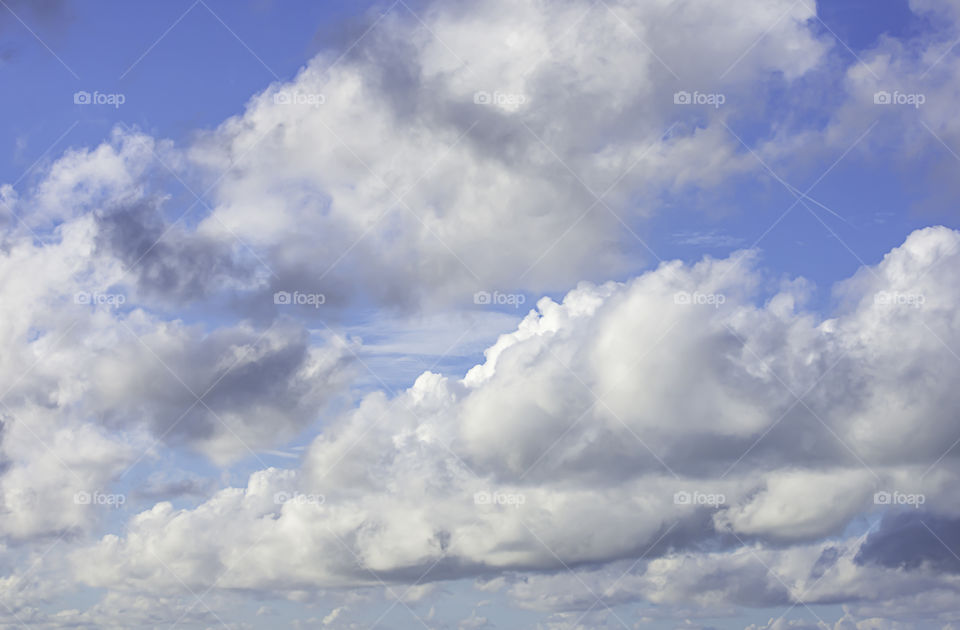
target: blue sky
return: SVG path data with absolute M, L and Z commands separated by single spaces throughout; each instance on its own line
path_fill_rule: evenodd
M 1 494 L 8 523 L 0 526 L 0 623 L 3 627 L 662 628 L 769 630 L 955 628 L 960 539 L 955 378 L 960 375 L 957 195 L 960 137 L 953 106 L 960 93 L 960 14 L 951 0 L 482 2 L 203 0 L 155 3 L 0 0 L 0 290 Z
M 291 78 L 309 57 L 331 43 L 335 32 L 322 36 L 323 28 L 357 19 L 366 7 L 358 2 L 304 2 L 282 7 L 275 3 L 211 3 L 205 4 L 173 3 L 102 3 L 94 10 L 68 7 L 50 23 L 36 18 L 27 8 L 22 18 L 55 54 L 39 44 L 27 29 L 8 16 L 3 30 L 11 57 L 4 66 L 6 83 L 4 110 L 22 120 L 22 126 L 5 128 L 3 176 L 15 178 L 77 120 L 79 125 L 62 141 L 61 147 L 96 144 L 118 123 L 137 126 L 175 140 L 185 140 L 198 130 L 214 126 L 227 117 L 240 112 L 246 99 L 272 81 Z M 84 109 L 63 96 L 64 88 L 125 94 L 124 112 Z

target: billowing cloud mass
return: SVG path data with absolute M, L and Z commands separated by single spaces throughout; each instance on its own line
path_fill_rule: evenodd
M 712 185 L 758 167 L 725 127 L 726 110 L 697 108 L 677 120 L 676 93 L 708 91 L 724 73 L 724 98 L 750 104 L 758 81 L 772 89 L 799 79 L 824 55 L 828 45 L 806 27 L 812 7 L 786 1 L 744 3 L 743 11 L 731 12 L 727 3 L 485 3 L 469 8 L 434 4 L 421 18 L 404 9 L 387 13 L 363 41 L 339 59 L 318 55 L 292 81 L 274 85 L 251 99 L 243 113 L 202 135 L 190 147 L 176 147 L 130 131 L 117 131 L 111 142 L 89 151 L 72 151 L 56 162 L 33 198 L 8 201 L 31 221 L 57 221 L 86 211 L 96 217 L 97 251 L 132 267 L 128 280 L 144 293 L 186 300 L 215 294 L 226 285 L 249 289 L 322 291 L 333 305 L 369 302 L 390 305 L 461 303 L 477 289 L 505 288 L 560 289 L 586 277 L 637 268 L 625 248 L 633 242 L 631 223 L 655 211 L 654 202 L 663 192 Z M 164 177 L 189 186 L 187 201 L 163 212 L 164 196 L 150 180 Z M 739 59 L 745 48 L 759 38 L 757 53 Z
M 0 626 L 53 628 L 204 627 L 358 627 L 533 628 L 745 627 L 754 630 L 957 628 L 960 563 L 960 389 L 960 232 L 948 221 L 911 223 L 880 248 L 862 215 L 843 216 L 779 178 L 819 169 L 815 187 L 844 159 L 923 189 L 904 198 L 902 212 L 952 205 L 960 128 L 954 115 L 960 69 L 960 11 L 946 0 L 911 0 L 906 10 L 924 29 L 885 33 L 854 51 L 821 18 L 821 6 L 802 0 L 501 1 L 404 3 L 369 10 L 337 36 L 346 40 L 228 109 L 236 114 L 178 140 L 123 122 L 100 142 L 56 151 L 17 181 L 0 187 Z M 824 261 L 820 279 L 806 278 L 761 241 L 777 229 Z M 772 184 L 809 211 L 817 236 L 791 228 L 765 195 Z M 62 4 L 0 3 L 0 36 L 34 13 L 61 16 Z M 712 227 L 725 213 L 748 218 L 736 234 Z M 849 273 L 834 265 L 833 247 L 856 259 Z M 670 231 L 685 248 L 661 258 Z M 480 337 L 483 356 L 458 345 Z M 840 236 L 821 216 L 851 227 Z
M 276 86 L 253 99 L 242 116 L 230 119 L 203 139 L 190 156 L 220 179 L 213 191 L 218 204 L 200 229 L 225 236 L 231 233 L 268 252 L 282 281 L 303 284 L 309 276 L 338 293 L 346 279 L 379 300 L 410 302 L 425 292 L 462 296 L 483 287 L 560 287 L 603 269 L 604 274 L 628 264 L 615 245 L 626 236 L 621 223 L 652 212 L 650 202 L 629 203 L 636 194 L 652 200 L 663 190 L 714 183 L 756 166 L 723 127 L 721 111 L 701 121 L 676 121 L 675 92 L 706 89 L 729 67 L 728 99 L 745 99 L 757 80 L 779 83 L 794 81 L 814 66 L 827 47 L 805 27 L 811 7 L 785 2 L 748 2 L 735 14 L 725 2 L 596 4 L 587 2 L 537 3 L 490 2 L 469 7 L 437 3 L 419 19 L 404 11 L 391 12 L 358 48 L 332 67 L 328 57 L 317 57 L 291 82 Z M 735 63 L 745 47 L 766 32 L 758 53 Z M 317 233 L 329 244 L 315 257 Z M 585 214 L 572 235 L 567 228 Z
M 615 599 L 713 606 L 789 606 L 800 593 L 807 604 L 847 599 L 872 600 L 915 597 L 932 587 L 953 591 L 955 569 L 934 536 L 911 547 L 885 542 L 905 527 L 950 531 L 957 514 L 956 453 L 944 451 L 957 436 L 955 379 L 960 365 L 948 350 L 959 342 L 956 321 L 960 232 L 931 227 L 911 235 L 904 244 L 836 288 L 844 307 L 824 320 L 803 309 L 804 284 L 790 282 L 773 290 L 749 252 L 689 265 L 670 262 L 627 283 L 583 284 L 558 303 L 544 297 L 516 329 L 486 350 L 486 360 L 458 379 L 426 371 L 411 388 L 393 397 L 375 392 L 314 440 L 297 469 L 268 469 L 253 474 L 246 487 L 225 489 L 193 510 L 176 510 L 164 502 L 132 519 L 129 536 L 109 536 L 73 557 L 79 578 L 96 587 L 177 590 L 181 586 L 162 568 L 168 564 L 189 586 L 234 589 L 300 591 L 347 584 L 361 586 L 412 580 L 429 571 L 430 580 L 485 576 L 492 571 L 539 571 L 638 560 L 615 590 Z M 509 585 L 509 594 L 524 606 L 550 610 L 584 610 L 597 599 L 562 575 Z M 883 492 L 904 505 L 900 497 L 925 497 L 908 516 L 882 516 Z M 858 520 L 883 521 L 864 541 L 844 534 Z M 588 571 L 599 591 L 620 572 Z

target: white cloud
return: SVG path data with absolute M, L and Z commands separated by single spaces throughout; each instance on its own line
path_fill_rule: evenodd
M 727 99 L 756 100 L 752 85 L 774 79 L 793 80 L 813 68 L 828 48 L 808 30 L 809 7 L 786 2 L 746 2 L 736 11 L 722 2 L 540 5 L 532 2 L 487 3 L 455 8 L 434 4 L 423 14 L 424 26 L 400 8 L 387 14 L 353 52 L 331 68 L 332 57 L 318 56 L 291 82 L 274 86 L 252 99 L 244 113 L 225 122 L 189 149 L 190 158 L 217 179 L 215 210 L 199 228 L 203 234 L 231 241 L 235 235 L 261 253 L 283 281 L 298 286 L 320 283 L 335 304 L 362 296 L 395 305 L 461 301 L 478 289 L 561 288 L 583 278 L 629 268 L 631 262 L 618 250 L 635 248 L 618 219 L 592 195 L 611 189 L 605 201 L 627 224 L 649 214 L 658 192 L 712 184 L 759 167 L 714 116 L 673 103 L 677 90 L 706 91 L 728 66 Z M 296 96 L 323 95 L 323 104 L 296 105 Z M 492 105 L 474 103 L 477 92 L 491 97 Z
M 185 586 L 230 603 L 230 593 L 251 591 L 311 606 L 323 589 L 416 583 L 403 602 L 421 602 L 440 590 L 433 581 L 476 576 L 479 590 L 502 591 L 519 607 L 554 612 L 545 627 L 620 626 L 604 609 L 587 612 L 601 592 L 611 604 L 645 600 L 690 619 L 750 606 L 854 602 L 836 628 L 898 628 L 910 614 L 949 621 L 957 586 L 949 565 L 927 563 L 930 549 L 916 545 L 889 559 L 881 538 L 857 540 L 849 533 L 876 518 L 875 491 L 923 493 L 924 512 L 951 524 L 957 513 L 955 435 L 960 234 L 945 228 L 921 229 L 877 264 L 835 287 L 840 307 L 829 320 L 804 310 L 808 282 L 774 283 L 751 251 L 689 265 L 672 261 L 627 282 L 576 282 L 629 277 L 647 263 L 630 227 L 659 210 L 661 197 L 720 187 L 761 168 L 724 124 L 761 118 L 766 94 L 823 72 L 831 46 L 812 24 L 815 5 L 787 1 L 495 2 L 428 5 L 419 20 L 397 5 L 342 61 L 320 54 L 295 77 L 254 95 L 243 112 L 182 146 L 123 129 L 95 148 L 69 150 L 24 191 L 0 187 L 0 335 L 6 342 L 0 358 L 0 466 L 1 534 L 19 546 L 3 558 L 13 569 L 0 582 L 0 596 L 30 625 L 128 627 L 183 616 L 184 623 L 215 624 L 217 615 L 180 597 Z M 192 477 L 149 476 L 137 498 L 203 498 L 194 509 L 160 501 L 133 517 L 76 500 L 79 493 L 115 493 L 138 458 L 192 449 L 221 467 L 302 434 L 350 382 L 357 344 L 327 330 L 326 319 L 347 318 L 350 330 L 374 332 L 372 370 L 416 348 L 437 356 L 460 341 L 452 314 L 410 315 L 414 307 L 467 304 L 475 291 L 524 291 L 528 296 L 575 286 L 559 303 L 545 297 L 462 378 L 427 371 L 401 393 L 371 392 L 321 430 L 296 469 L 257 470 L 239 489 Z M 960 140 L 954 116 L 956 8 L 938 0 L 913 0 L 910 7 L 941 19 L 935 39 L 883 39 L 857 63 L 842 66 L 845 103 L 828 116 L 825 147 L 848 147 L 874 117 L 908 124 L 872 135 L 863 148 L 887 147 L 892 136 L 908 157 Z M 811 140 L 809 125 L 791 120 L 755 130 L 760 157 L 786 160 Z M 108 590 L 93 608 L 49 614 L 37 607 L 79 584 Z M 270 297 L 277 290 L 322 292 L 329 310 L 280 310 Z M 926 99 L 922 108 L 879 108 L 872 96 L 886 87 Z M 184 222 L 179 191 L 183 183 L 211 193 Z M 724 98 L 722 107 L 686 106 L 673 100 L 678 91 Z M 349 627 L 348 602 L 305 623 Z M 445 334 L 397 333 L 419 316 L 423 328 L 441 323 Z M 736 243 L 706 230 L 685 235 L 690 243 Z M 349 305 L 392 309 L 359 324 Z M 70 550 L 38 558 L 29 543 L 61 544 Z M 766 630 L 806 629 L 802 623 L 771 618 Z M 485 628 L 490 620 L 473 612 L 460 626 Z M 486 332 L 507 316 L 477 317 Z M 108 298 L 94 308 L 77 296 Z M 954 185 L 952 168 L 933 174 Z
M 910 424 L 882 421 L 877 402 L 924 400 L 941 407 L 960 364 L 939 344 L 904 345 L 901 330 L 927 326 L 948 344 L 957 342 L 950 305 L 958 302 L 955 260 L 960 233 L 936 227 L 914 233 L 880 263 L 839 286 L 852 306 L 826 322 L 793 308 L 795 295 L 779 293 L 758 307 L 748 289 L 765 285 L 752 257 L 741 254 L 688 266 L 671 262 L 626 284 L 581 285 L 558 304 L 544 298 L 513 334 L 502 337 L 487 353 L 487 361 L 459 381 L 428 372 L 393 400 L 376 392 L 313 442 L 300 470 L 266 470 L 253 475 L 247 488 L 227 488 L 196 509 L 178 511 L 163 503 L 133 519 L 128 537 L 109 537 L 76 556 L 77 578 L 94 586 L 175 589 L 145 549 L 153 549 L 190 584 L 284 592 L 305 586 L 372 585 L 378 580 L 412 582 L 433 566 L 444 577 L 512 570 L 554 569 L 637 558 L 655 544 L 634 596 L 678 605 L 692 600 L 702 606 L 778 604 L 815 584 L 814 571 L 830 577 L 808 595 L 829 600 L 838 592 L 869 598 L 860 581 L 865 570 L 892 589 L 900 588 L 896 572 L 853 562 L 858 542 L 848 540 L 841 554 L 831 557 L 822 538 L 840 534 L 853 520 L 873 512 L 872 492 L 920 476 L 919 462 L 929 460 L 934 444 L 910 439 L 922 421 L 925 433 L 950 433 L 950 418 L 921 407 Z M 908 285 L 935 297 L 920 307 L 874 303 L 876 289 L 899 290 Z M 871 414 L 897 450 L 878 448 L 876 438 L 854 430 L 861 414 Z M 940 485 L 924 508 L 948 514 L 955 491 Z M 744 549 L 697 553 L 701 544 L 741 545 L 728 531 L 749 542 Z M 948 456 L 937 471 L 941 479 L 956 479 L 954 457 Z M 780 552 L 782 541 L 812 541 Z M 783 572 L 780 583 L 757 558 Z M 275 504 L 275 492 L 300 499 Z M 696 296 L 725 295 L 720 305 Z M 717 570 L 737 578 L 714 583 Z M 798 405 L 790 391 L 809 395 Z M 936 370 L 939 378 L 923 378 L 925 369 Z M 911 360 L 891 360 L 908 350 Z M 950 444 L 941 437 L 938 456 Z M 677 503 L 676 492 L 693 498 Z

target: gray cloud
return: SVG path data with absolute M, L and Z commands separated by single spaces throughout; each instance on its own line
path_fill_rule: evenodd
M 885 515 L 878 529 L 868 537 L 856 556 L 856 562 L 860 564 L 876 564 L 887 567 L 914 570 L 924 568 L 947 573 L 960 573 L 960 560 L 955 555 L 960 548 L 960 519 L 920 510 L 912 509 Z
M 96 242 L 98 253 L 114 257 L 123 263 L 134 275 L 139 292 L 147 299 L 159 297 L 179 304 L 212 297 L 216 292 L 226 290 L 235 284 L 236 279 L 252 276 L 255 271 L 251 262 L 241 262 L 229 243 L 211 238 L 186 230 L 180 225 L 167 222 L 160 211 L 160 201 L 147 199 L 98 213 Z

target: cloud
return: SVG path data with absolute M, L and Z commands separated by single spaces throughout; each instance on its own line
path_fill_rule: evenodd
M 831 534 L 839 534 L 852 519 L 862 511 L 872 497 L 870 472 L 865 470 L 777 471 L 768 475 L 765 488 L 747 502 L 718 514 L 719 525 L 727 527 L 743 535 L 751 535 L 784 540 L 819 538 Z
M 437 3 L 368 15 L 369 33 L 340 58 L 328 51 L 251 98 L 243 112 L 179 145 L 124 127 L 95 148 L 67 150 L 22 191 L 0 186 L 0 383 L 0 532 L 5 538 L 0 596 L 26 624 L 51 626 L 147 626 L 162 618 L 212 626 L 237 593 L 310 605 L 348 588 L 343 604 L 305 623 L 349 626 L 351 605 L 387 584 L 409 584 L 403 603 L 430 599 L 441 581 L 468 578 L 521 608 L 549 613 L 544 627 L 620 627 L 607 607 L 649 601 L 652 616 L 693 619 L 734 614 L 737 608 L 846 603 L 838 629 L 898 628 L 901 618 L 955 621 L 956 565 L 941 547 L 957 548 L 956 421 L 960 233 L 940 226 L 916 231 L 880 261 L 834 287 L 837 308 L 826 318 L 806 308 L 811 283 L 774 279 L 755 250 L 645 270 L 650 260 L 638 226 L 677 198 L 747 181 L 768 161 L 802 160 L 821 149 L 847 148 L 874 118 L 886 123 L 861 146 L 866 152 L 895 147 L 903 164 L 960 141 L 954 113 L 956 9 L 941 0 L 912 0 L 912 10 L 938 19 L 933 37 L 888 38 L 848 65 L 814 24 L 816 6 L 787 1 Z M 372 373 L 415 348 L 441 358 L 461 337 L 434 332 L 480 291 L 542 296 L 509 329 L 506 315 L 484 317 L 485 330 L 506 330 L 465 374 L 424 372 L 401 392 L 354 389 L 358 363 Z M 219 482 L 198 475 L 125 477 L 144 458 L 200 455 L 224 468 L 309 432 L 312 440 L 295 469 L 274 468 L 225 470 Z M 828 111 L 812 122 L 792 109 L 773 121 L 770 96 L 835 81 Z M 49 614 L 37 606 L 73 591 L 79 584 L 107 591 L 92 608 Z M 744 242 L 719 231 L 676 232 L 681 245 L 734 247 Z M 364 362 L 359 340 L 332 332 L 326 321 L 370 334 L 378 361 Z M 925 98 L 922 107 L 896 107 L 873 100 L 886 90 Z M 728 127 L 749 121 L 756 154 L 745 151 Z M 932 177 L 949 193 L 954 179 L 950 160 L 936 161 Z M 877 497 L 923 496 L 923 509 L 888 504 Z M 183 602 L 183 587 L 211 595 L 210 608 Z M 105 507 L 77 497 L 124 497 L 139 503 Z M 763 628 L 805 630 L 803 621 L 771 618 Z M 315 297 L 309 305 L 284 304 L 277 292 Z M 492 621 L 474 611 L 461 627 L 488 627 Z M 69 548 L 36 558 L 36 542 Z M 430 333 L 397 331 L 417 318 Z
M 250 100 L 243 114 L 230 119 L 188 148 L 189 163 L 207 171 L 215 208 L 197 229 L 231 243 L 237 237 L 270 265 L 274 287 L 316 288 L 331 296 L 330 304 L 365 302 L 411 307 L 461 301 L 479 289 L 558 289 L 583 278 L 629 269 L 635 244 L 621 225 L 651 214 L 659 192 L 711 184 L 758 167 L 722 125 L 723 114 L 675 104 L 673 94 L 682 89 L 707 91 L 713 77 L 730 67 L 728 99 L 747 97 L 749 83 L 795 80 L 815 66 L 828 47 L 807 29 L 808 8 L 785 2 L 743 2 L 739 12 L 720 2 L 671 5 L 570 2 L 548 8 L 534 3 L 427 7 L 420 23 L 401 7 L 387 13 L 341 61 L 322 54 L 310 62 L 292 82 L 277 84 Z M 629 82 L 621 77 L 624 66 L 637 69 Z M 759 39 L 755 54 L 738 57 Z
M 4 473 L 0 479 L 3 519 L 2 533 L 9 540 L 16 542 L 39 540 L 49 544 L 61 537 L 74 537 L 91 530 L 109 512 L 90 498 L 97 494 L 109 494 L 113 479 L 133 461 L 139 448 L 144 448 L 142 441 L 111 435 L 91 423 L 61 423 L 55 428 L 51 412 L 35 411 L 31 413 L 4 414 L 4 433 L 2 446 L 5 465 Z
M 885 515 L 877 531 L 870 535 L 856 557 L 857 562 L 862 564 L 873 563 L 887 567 L 914 570 L 924 568 L 938 572 L 955 573 L 960 572 L 960 562 L 950 550 L 959 548 L 960 539 L 957 519 L 915 510 Z
M 608 563 L 639 561 L 618 597 L 701 607 L 789 605 L 802 592 L 809 603 L 914 595 L 921 585 L 898 573 L 853 562 L 862 541 L 827 542 L 876 510 L 873 493 L 889 488 L 904 492 L 923 484 L 929 511 L 950 515 L 955 497 L 956 460 L 946 449 L 952 425 L 949 386 L 960 365 L 942 345 L 957 342 L 952 323 L 960 233 L 942 227 L 917 231 L 879 263 L 837 286 L 845 305 L 826 321 L 800 309 L 796 282 L 772 293 L 755 256 L 744 252 L 691 265 L 671 262 L 626 283 L 583 284 L 557 302 L 544 298 L 519 326 L 486 350 L 486 360 L 458 380 L 428 372 L 394 398 L 375 392 L 314 440 L 298 470 L 267 469 L 252 475 L 246 488 L 226 488 L 193 510 L 176 510 L 162 503 L 132 519 L 128 537 L 109 536 L 74 556 L 77 578 L 93 587 L 179 589 L 145 550 L 154 548 L 190 586 L 275 592 L 388 582 L 410 583 L 427 573 L 430 580 L 495 575 L 503 571 L 555 572 L 562 581 L 568 566 L 588 573 Z M 511 587 L 514 598 L 561 610 L 587 607 L 595 601 L 579 587 L 569 600 L 553 584 L 550 599 L 526 580 Z M 882 291 L 903 296 L 915 290 L 928 297 L 919 309 L 915 300 L 876 298 Z M 932 338 L 905 337 L 906 328 L 928 327 Z M 924 434 L 941 434 L 938 440 L 916 439 L 919 424 Z M 864 417 L 872 418 L 871 433 L 857 430 Z M 943 460 L 924 477 L 924 467 L 943 454 Z M 684 396 L 693 383 L 699 396 Z M 879 548 L 874 537 L 862 549 Z
M 87 425 L 130 434 L 104 437 L 138 445 L 148 431 L 158 443 L 185 446 L 223 464 L 287 440 L 318 419 L 326 405 L 349 383 L 356 344 L 329 331 L 310 332 L 301 321 L 286 316 L 255 322 L 233 315 L 202 323 L 181 308 L 214 293 L 228 299 L 257 279 L 241 254 L 234 260 L 231 246 L 168 222 L 161 208 L 163 199 L 147 185 L 157 155 L 170 153 L 170 146 L 136 133 L 117 130 L 109 141 L 91 151 L 70 151 L 52 164 L 44 178 L 23 196 L 6 189 L 10 210 L 29 218 L 9 225 L 0 254 L 0 292 L 4 297 L 0 330 L 7 342 L 0 366 L 7 387 L 2 396 L 6 411 L 14 417 L 32 418 L 31 426 L 9 423 L 4 435 L 8 443 L 31 431 L 41 437 Z M 261 300 L 268 309 L 277 308 L 271 295 Z
M 209 333 L 176 324 L 160 324 L 134 317 L 127 323 L 133 344 L 96 348 L 88 369 L 90 394 L 80 403 L 110 426 L 122 426 L 145 421 L 156 435 L 174 444 L 187 444 L 222 462 L 250 453 L 249 449 L 275 444 L 316 420 L 325 403 L 345 385 L 352 354 L 346 343 L 332 337 L 329 347 L 314 347 L 307 333 L 297 326 L 279 324 L 263 332 L 247 326 L 223 327 Z

